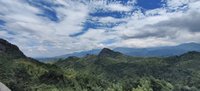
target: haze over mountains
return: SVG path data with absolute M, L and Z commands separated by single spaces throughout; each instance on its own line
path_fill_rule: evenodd
M 196 51 L 200 52 L 200 44 L 191 42 L 192 43 L 185 43 L 175 46 L 171 46 L 157 47 L 141 48 L 135 48 L 121 47 L 115 48 L 112 50 L 120 52 L 127 55 L 132 56 L 149 57 L 164 57 L 171 56 L 180 55 L 187 52 L 192 51 Z M 81 57 L 85 56 L 89 54 L 93 54 L 96 55 L 100 53 L 101 49 L 94 49 L 92 50 L 79 52 L 75 52 L 73 53 L 60 56 L 54 57 L 55 58 L 66 58 L 72 56 Z

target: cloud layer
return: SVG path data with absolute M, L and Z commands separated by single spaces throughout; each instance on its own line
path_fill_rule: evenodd
M 116 47 L 148 47 L 159 46 L 174 45 L 187 42 L 196 42 L 200 43 L 200 28 L 198 24 L 200 24 L 200 1 L 196 0 L 161 0 L 157 2 L 152 3 L 148 2 L 144 2 L 144 5 L 140 4 L 139 0 L 126 0 L 122 1 L 116 0 L 101 0 L 97 1 L 83 0 L 48 0 L 44 1 L 38 0 L 0 0 L 0 37 L 8 40 L 13 43 L 18 45 L 23 52 L 27 55 L 33 57 L 48 57 L 70 53 L 77 51 L 89 50 L 91 49 L 107 47 L 113 48 Z

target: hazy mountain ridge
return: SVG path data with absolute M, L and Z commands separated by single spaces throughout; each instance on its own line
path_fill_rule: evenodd
M 160 47 L 144 48 L 117 48 L 113 50 L 118 51 L 128 55 L 135 56 L 152 56 L 157 57 L 161 56 L 165 57 L 170 56 L 180 55 L 190 51 L 196 51 L 200 52 L 200 44 L 196 43 L 183 43 L 185 44 L 181 44 L 176 46 L 170 46 Z
M 22 55 L 20 50 L 14 50 L 22 56 L 15 56 L 16 54 L 10 54 L 10 52 L 2 51 L 0 57 L 0 81 L 9 87 L 12 91 L 200 91 L 200 72 L 199 74 L 200 66 L 200 52 L 193 51 L 183 54 L 179 56 L 163 57 L 134 57 L 125 55 L 119 52 L 114 51 L 107 48 L 103 48 L 98 55 L 87 55 L 81 58 L 77 57 L 70 57 L 65 59 L 61 59 L 56 62 L 52 64 L 45 64 L 38 61 L 34 59 L 25 57 Z M 9 47 L 10 45 L 15 46 L 9 43 Z M 6 46 L 4 47 L 11 48 Z
M 192 43 L 185 43 L 175 46 L 171 46 L 157 47 L 141 48 L 131 48 L 123 47 L 119 47 L 112 49 L 115 51 L 117 51 L 130 56 L 134 56 L 147 57 L 165 57 L 179 55 L 186 53 L 190 51 L 196 51 L 200 52 L 200 44 L 191 42 Z M 100 53 L 101 49 L 94 49 L 92 50 L 79 52 L 75 52 L 71 54 L 68 54 L 60 56 L 49 58 L 37 58 L 40 60 L 48 60 L 46 61 L 53 59 L 66 58 L 71 56 L 82 57 L 86 56 L 88 54 L 92 54 L 96 55 Z

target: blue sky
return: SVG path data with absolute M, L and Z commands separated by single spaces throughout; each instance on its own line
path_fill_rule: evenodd
M 27 0 L 0 0 L 0 38 L 6 39 L 12 43 L 18 45 L 23 52 L 28 56 L 35 57 L 49 57 L 54 56 L 81 51 L 94 49 L 106 47 L 110 48 L 121 47 L 135 47 L 133 48 L 164 46 L 171 45 L 175 45 L 188 42 L 195 42 L 200 43 L 200 28 L 198 24 L 200 24 L 200 1 L 196 0 L 95 0 Z

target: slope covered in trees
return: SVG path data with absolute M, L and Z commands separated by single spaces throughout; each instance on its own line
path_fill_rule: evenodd
M 109 49 L 105 48 L 97 55 L 88 55 L 84 57 L 80 58 L 76 57 L 70 57 L 65 59 L 61 59 L 53 64 L 45 64 L 38 61 L 34 59 L 26 57 L 19 49 L 18 47 L 11 44 L 6 41 L 1 39 L 0 42 L 0 82 L 4 83 L 7 86 L 13 91 L 199 91 L 200 89 L 200 52 L 189 52 L 179 56 L 168 57 L 164 58 L 150 57 L 134 57 L 128 56 L 118 52 L 115 52 Z

